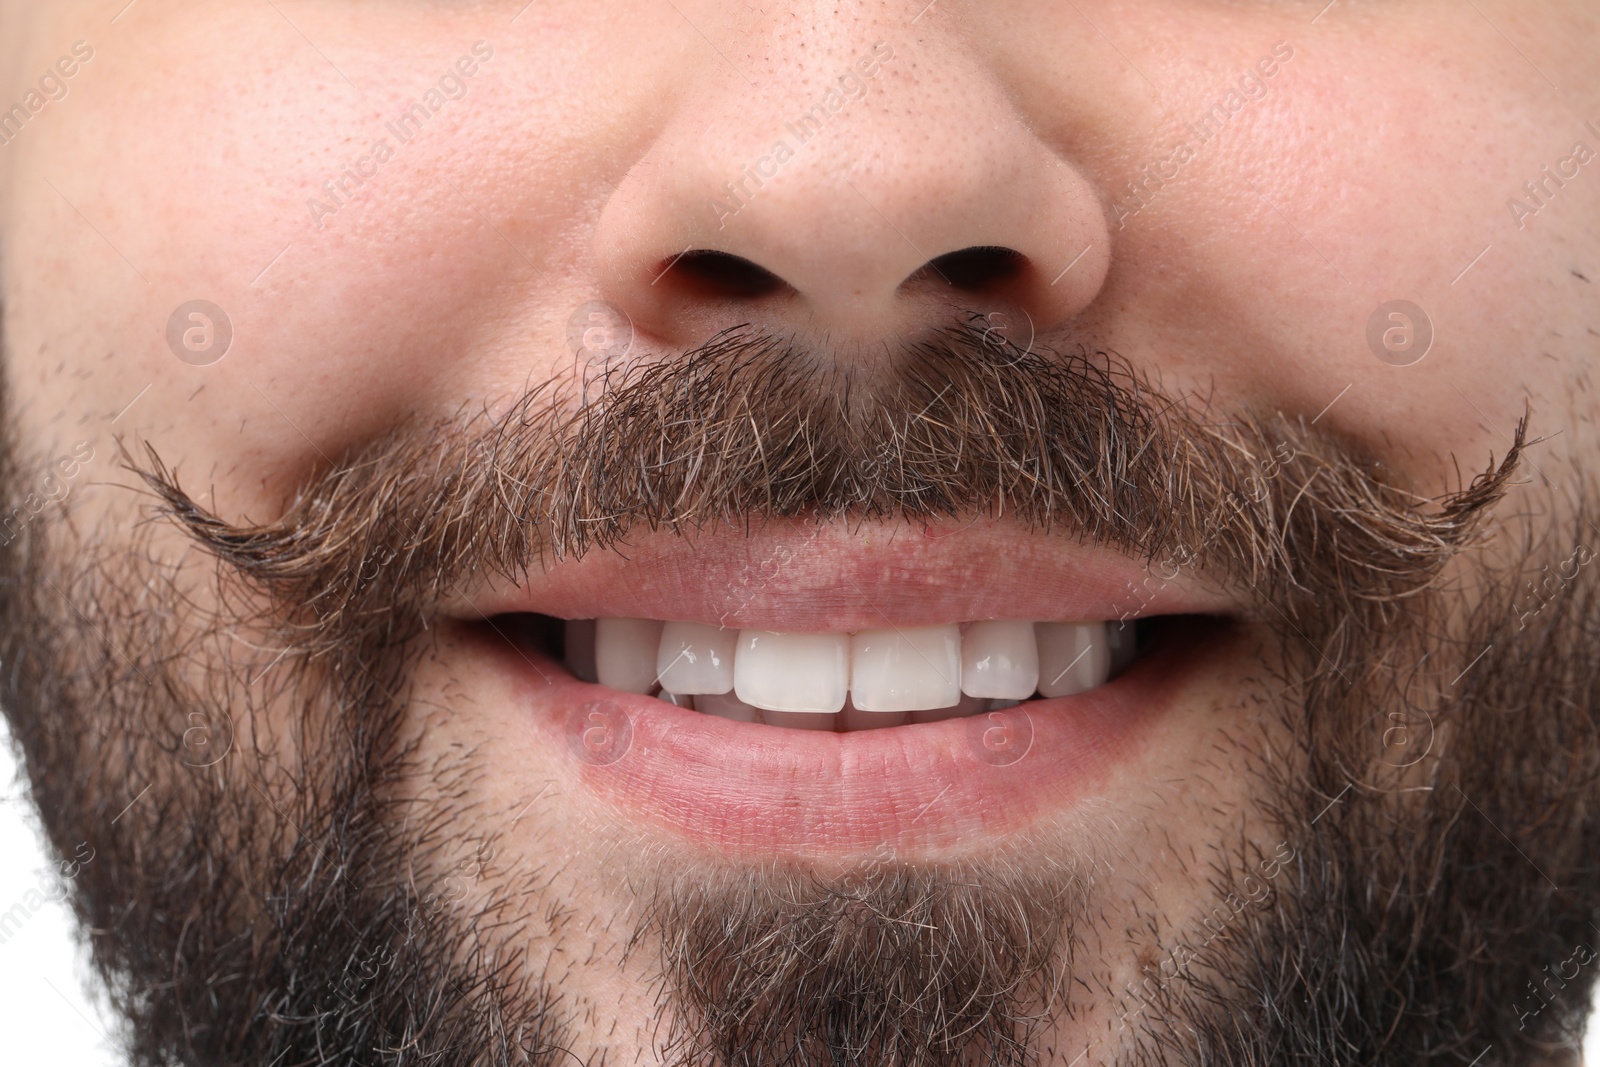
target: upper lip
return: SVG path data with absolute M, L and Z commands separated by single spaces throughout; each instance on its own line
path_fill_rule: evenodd
M 922 526 L 884 523 L 818 524 L 801 520 L 766 520 L 747 530 L 724 526 L 683 535 L 660 530 L 630 537 L 627 545 L 529 569 L 525 581 L 491 580 L 445 600 L 444 614 L 469 621 L 523 611 L 562 618 L 638 617 L 787 632 L 820 632 L 931 625 L 985 619 L 1106 620 L 1176 614 L 1237 615 L 1244 607 L 1217 584 L 1192 571 L 1153 567 L 1110 548 L 1084 543 L 1070 534 L 1031 532 L 1001 519 Z

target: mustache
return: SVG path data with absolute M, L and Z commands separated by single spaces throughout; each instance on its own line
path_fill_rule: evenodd
M 356 449 L 308 479 L 273 522 L 232 524 L 197 503 L 148 443 L 142 464 L 122 455 L 155 496 L 157 510 L 292 619 L 303 642 L 415 612 L 461 582 L 486 575 L 526 582 L 531 568 L 621 546 L 639 529 L 687 534 L 718 524 L 745 526 L 763 519 L 935 521 L 979 515 L 1114 547 L 1164 570 L 1183 569 L 1241 587 L 1292 619 L 1313 599 L 1320 610 L 1365 616 L 1424 588 L 1477 535 L 1483 517 L 1508 489 L 1526 441 L 1526 411 L 1504 456 L 1452 493 L 1427 498 L 1388 478 L 1383 465 L 1331 432 L 1286 415 L 1236 411 L 1219 418 L 1204 397 L 1165 394 L 1128 362 L 1105 350 L 1024 348 L 993 336 L 977 318 L 908 342 L 871 364 L 842 362 L 748 326 L 726 331 L 677 358 L 559 375 L 529 389 L 503 413 L 412 422 Z
M 564 1044 L 557 991 L 537 986 L 477 937 L 514 921 L 531 888 L 454 929 L 440 920 L 405 945 L 409 871 L 445 870 L 466 813 L 449 801 L 406 828 L 383 787 L 418 771 L 400 700 L 405 665 L 368 659 L 407 625 L 391 608 L 482 567 L 514 567 L 618 545 L 639 524 L 678 529 L 757 518 L 770 499 L 824 519 L 863 514 L 874 499 L 900 517 L 933 517 L 934 493 L 895 496 L 917 470 L 959 507 L 1048 522 L 1063 536 L 1122 538 L 1159 568 L 1170 558 L 1240 576 L 1275 594 L 1335 663 L 1388 663 L 1378 651 L 1424 647 L 1433 575 L 1474 537 L 1510 482 L 1524 444 L 1525 416 L 1509 452 L 1457 493 L 1414 496 L 1337 435 L 1285 416 L 1213 418 L 1198 398 L 1168 395 L 1109 352 L 1023 352 L 952 334 L 888 366 L 829 378 L 816 356 L 747 330 L 664 363 L 551 381 L 500 414 L 414 422 L 309 476 L 273 521 L 232 524 L 196 506 L 151 448 L 138 466 L 162 510 L 295 625 L 291 639 L 336 650 L 351 678 L 317 694 L 290 659 L 263 683 L 287 694 L 302 680 L 300 774 L 229 793 L 225 778 L 186 773 L 167 750 L 174 708 L 265 708 L 251 675 L 206 659 L 212 692 L 193 690 L 178 648 L 205 650 L 172 613 L 148 611 L 146 561 L 85 553 L 68 601 L 39 579 L 42 556 L 0 551 L 20 572 L 8 580 L 6 708 L 53 798 L 53 836 L 65 852 L 127 805 L 126 775 L 105 775 L 100 753 L 120 744 L 145 768 L 177 767 L 163 805 L 139 804 L 117 826 L 185 827 L 167 860 L 113 838 L 78 881 L 94 927 L 152 931 L 122 944 L 97 938 L 105 964 L 176 990 L 128 1007 L 145 1018 L 144 1048 L 234 1049 L 239 1061 L 270 1062 L 284 1049 L 358 1058 L 382 1039 L 402 1047 L 432 1020 L 426 1047 L 488 1061 L 516 1020 L 528 1062 L 554 1062 Z M 1550 882 L 1582 887 L 1595 833 L 1569 834 L 1593 789 L 1593 592 L 1586 584 L 1521 629 L 1494 601 L 1476 616 L 1512 621 L 1455 644 L 1475 659 L 1456 706 L 1431 709 L 1463 738 L 1446 766 L 1462 792 L 1406 793 L 1427 815 L 1415 835 L 1394 832 L 1409 807 L 1341 792 L 1371 769 L 1375 738 L 1355 730 L 1374 708 L 1409 707 L 1389 670 L 1289 674 L 1303 700 L 1281 707 L 1308 762 L 1278 760 L 1262 783 L 1263 810 L 1306 855 L 1299 886 L 1193 967 L 1202 983 L 1156 982 L 1150 1011 L 1126 1001 L 1147 1040 L 1118 1062 L 1206 1056 L 1223 1063 L 1270 1062 L 1291 1042 L 1315 1060 L 1338 1033 L 1341 1053 L 1377 1063 L 1476 1029 L 1512 1046 L 1519 972 L 1499 962 L 1563 960 L 1581 931 L 1582 902 Z M 954 1063 L 969 1048 L 997 1063 L 1029 1061 L 1035 1023 L 1065 980 L 1100 981 L 1045 951 L 1083 929 L 1069 871 L 1041 872 L 1033 856 L 1022 877 L 981 882 L 884 865 L 852 883 L 725 881 L 704 892 L 668 884 L 646 912 L 646 933 L 660 940 L 666 994 L 689 1011 L 669 1046 L 696 1062 L 795 1062 L 794 1049 L 886 1049 L 885 1062 Z M 1374 991 L 1416 989 L 1424 966 L 1461 977 L 1460 991 L 1432 1002 L 1489 1006 L 1460 1020 L 1420 1012 L 1400 1027 Z M 195 901 L 259 893 L 257 869 L 276 870 L 286 907 L 251 930 L 235 915 L 196 915 Z M 96 619 L 126 621 L 122 649 L 142 647 L 153 688 L 67 603 L 93 605 Z M 855 469 L 856 482 L 813 478 L 809 488 L 734 472 Z M 1469 946 L 1472 967 L 1434 968 L 1417 931 L 1435 946 Z M 199 636 L 219 638 L 246 625 L 228 603 Z M 803 424 L 816 452 L 791 456 L 781 430 Z M 1372 893 L 1423 876 L 1451 893 Z M 1462 817 L 1484 817 L 1510 836 L 1459 832 Z M 477 766 L 464 762 L 438 792 L 454 798 Z M 252 1026 L 194 1026 L 193 1009 Z M 1241 988 L 1260 993 L 1245 1026 L 1236 1008 Z M 257 800 L 272 793 L 295 818 L 279 820 Z M 1024 470 L 988 462 L 1003 451 L 1033 463 Z M 1401 618 L 1395 634 L 1372 632 L 1384 612 Z M 21 641 L 57 633 L 52 655 Z M 1012 493 L 979 497 L 974 488 L 999 483 Z M 827 1015 L 795 1014 L 801 1003 L 827 1005 Z M 1237 886 L 1223 870 L 1215 899 Z M 902 1019 L 886 1005 L 923 1006 Z

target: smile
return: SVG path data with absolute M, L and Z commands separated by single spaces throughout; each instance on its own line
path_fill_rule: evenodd
M 469 649 L 507 686 L 540 751 L 565 767 L 574 790 L 612 808 L 626 823 L 650 823 L 733 854 L 839 856 L 882 847 L 925 851 L 996 839 L 1096 796 L 1133 764 L 1168 713 L 1186 704 L 1196 676 L 1223 662 L 1233 603 L 1180 579 L 1143 596 L 1140 618 L 1119 618 L 1139 566 L 1116 552 L 1029 535 L 998 523 L 914 536 L 831 532 L 799 541 L 781 529 L 744 537 L 714 536 L 691 546 L 675 537 L 652 537 L 628 549 L 553 566 L 516 587 L 484 591 L 472 600 Z M 774 557 L 784 561 L 777 569 L 750 565 Z

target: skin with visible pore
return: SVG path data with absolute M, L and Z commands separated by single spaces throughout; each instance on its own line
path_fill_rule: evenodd
M 133 916 L 96 949 L 121 988 L 138 1062 L 324 1062 L 645 1063 L 1348 1063 L 1570 1062 L 1600 940 L 1595 709 L 1591 359 L 1600 340 L 1600 13 L 1587 3 L 1141 2 L 793 5 L 441 1 L 0 3 L 0 128 L 0 305 L 4 309 L 0 690 L 56 847 L 97 846 L 73 888 L 86 925 Z M 568 712 L 597 697 L 495 620 L 530 611 L 561 618 L 652 617 L 805 632 L 1006 619 L 1206 616 L 1067 723 L 1036 710 L 1031 757 L 972 760 L 959 724 L 765 742 L 773 727 L 694 720 L 643 698 L 605 698 L 630 734 L 616 761 L 593 758 Z M 1037 430 L 1014 456 L 983 427 Z M 596 322 L 628 339 L 596 356 Z

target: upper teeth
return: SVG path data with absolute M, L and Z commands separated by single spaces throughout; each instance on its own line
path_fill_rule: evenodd
M 567 663 L 577 676 L 626 692 L 651 694 L 713 714 L 751 722 L 759 711 L 784 713 L 784 724 L 794 724 L 791 715 L 832 717 L 844 710 L 848 722 L 882 715 L 885 723 L 905 721 L 905 713 L 968 713 L 1001 702 L 1070 695 L 1099 686 L 1132 657 L 1132 628 L 1100 622 L 991 621 L 922 627 L 862 630 L 852 633 L 787 633 L 753 629 L 736 630 L 695 623 L 604 617 L 567 623 Z M 940 716 L 916 714 L 919 721 Z

